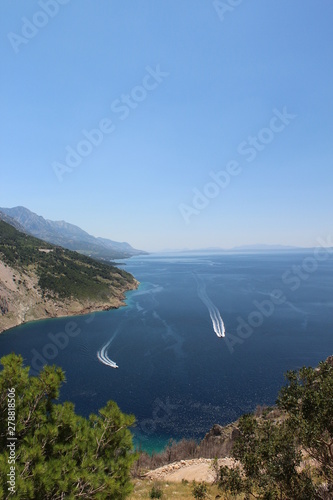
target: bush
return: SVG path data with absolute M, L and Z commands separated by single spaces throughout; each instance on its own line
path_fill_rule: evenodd
M 192 493 L 194 497 L 194 498 L 199 500 L 201 499 L 205 499 L 207 496 L 207 487 L 206 483 L 199 483 L 197 484 L 194 480 L 193 482 Z
M 162 489 L 157 486 L 154 485 L 152 488 L 152 490 L 150 492 L 150 498 L 153 499 L 161 499 L 163 497 L 163 493 Z

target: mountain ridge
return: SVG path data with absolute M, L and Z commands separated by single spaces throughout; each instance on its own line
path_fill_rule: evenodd
M 18 223 L 24 230 L 33 236 L 41 239 L 52 244 L 59 245 L 70 250 L 78 252 L 100 260 L 109 260 L 127 258 L 137 255 L 142 255 L 147 253 L 147 252 L 133 248 L 128 242 L 118 242 L 104 238 L 94 237 L 79 227 L 63 220 L 59 221 L 53 221 L 45 218 L 37 214 L 22 206 L 18 206 L 11 208 L 0 208 L 0 212 Z
M 0 220 L 9 224 L 19 231 L 20 231 L 25 233 L 26 231 L 22 225 L 16 220 L 0 210 Z

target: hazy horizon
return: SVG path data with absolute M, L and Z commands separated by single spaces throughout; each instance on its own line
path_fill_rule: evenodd
M 332 210 L 331 188 L 333 179 L 331 160 L 333 71 L 331 61 L 333 3 L 325 1 L 320 6 L 313 0 L 279 1 L 257 0 L 255 7 L 249 2 L 188 1 L 116 0 L 111 2 L 41 0 L 37 2 L 2 4 L 0 8 L 2 41 L 0 48 L 4 78 L 0 82 L 1 108 L 1 168 L 2 178 L 1 207 L 23 206 L 47 219 L 66 220 L 93 235 L 130 243 L 133 247 L 153 252 L 174 248 L 200 249 L 210 247 L 229 249 L 244 245 L 276 245 L 315 247 L 319 238 L 330 241 Z
M 329 239 L 325 240 L 316 241 L 314 246 L 303 247 L 292 245 L 283 245 L 279 243 L 270 244 L 262 243 L 263 242 L 252 244 L 244 244 L 231 247 L 218 247 L 204 246 L 192 248 L 186 247 L 167 247 L 154 250 L 147 248 L 141 248 L 138 250 L 143 250 L 152 253 L 161 254 L 165 253 L 208 252 L 216 252 L 221 251 L 225 252 L 245 249 L 264 250 L 278 249 L 280 246 L 282 250 L 287 249 L 293 250 L 294 249 L 311 249 L 317 247 L 331 247 L 333 243 Z M 58 220 L 55 222 L 64 222 L 72 224 L 69 220 Z M 98 234 L 88 233 L 97 238 L 101 235 Z M 5 208 L 18 208 L 16 207 L 2 207 Z M 87 232 L 83 227 L 79 228 Z M 42 213 L 37 215 L 43 217 Z M 126 241 L 126 243 L 130 243 L 130 241 Z M 28 208 L 27 206 L 22 208 Z

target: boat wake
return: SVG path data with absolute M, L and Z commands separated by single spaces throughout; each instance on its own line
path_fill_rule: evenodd
M 195 279 L 197 283 L 197 289 L 198 295 L 201 300 L 207 308 L 211 319 L 214 331 L 218 337 L 225 337 L 225 327 L 224 322 L 221 316 L 219 311 L 208 296 L 206 290 L 206 286 L 198 276 L 198 275 L 194 274 Z
M 112 338 L 97 352 L 97 357 L 100 362 L 104 364 L 113 368 L 118 368 L 118 365 L 108 357 L 107 351 L 111 343 L 114 339 L 116 335 L 115 333 Z

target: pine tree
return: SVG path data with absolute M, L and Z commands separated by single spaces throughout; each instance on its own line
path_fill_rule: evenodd
M 116 500 L 126 498 L 132 489 L 129 474 L 131 466 L 136 457 L 133 452 L 132 436 L 128 428 L 134 424 L 134 417 L 123 414 L 112 400 L 96 415 L 92 415 L 87 419 L 77 415 L 73 404 L 68 402 L 61 404 L 54 402 L 59 396 L 60 384 L 66 379 L 61 368 L 46 366 L 37 377 L 29 377 L 29 368 L 24 368 L 22 357 L 12 354 L 1 359 L 4 368 L 0 375 L 0 498 L 35 499 L 45 500 L 58 499 L 104 499 L 111 498 Z M 16 480 L 15 495 L 9 495 L 7 479 L 9 470 L 8 431 L 7 419 L 8 411 L 8 391 L 15 387 L 16 402 L 16 451 L 15 476 Z

